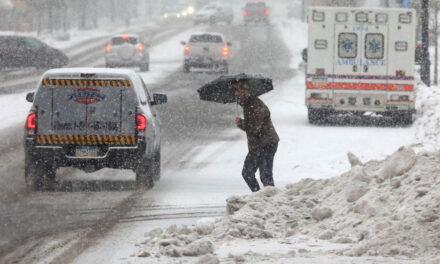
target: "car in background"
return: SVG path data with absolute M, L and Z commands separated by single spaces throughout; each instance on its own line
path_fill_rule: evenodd
M 27 94 L 26 100 L 33 103 L 25 124 L 25 182 L 29 190 L 53 189 L 57 182 L 56 173 L 57 168 L 66 167 L 72 167 L 80 169 L 86 172 L 93 172 L 103 168 L 124 169 L 133 170 L 136 174 L 136 186 L 149 188 L 154 185 L 154 181 L 160 178 L 161 121 L 154 106 L 166 103 L 167 97 L 163 94 L 150 94 L 145 84 L 139 74 L 130 69 L 78 68 L 51 69 L 44 73 L 36 91 Z
M 69 59 L 65 53 L 44 43 L 36 38 L 28 36 L 6 35 L 0 35 L 0 68 L 17 67 L 22 68 L 26 67 L 49 68 L 63 67 L 69 63 Z
M 185 6 L 181 5 L 172 5 L 162 9 L 162 15 L 163 21 L 167 23 L 179 21 L 185 18 L 188 14 L 187 8 Z
M 188 43 L 182 40 L 181 44 L 185 45 L 184 50 L 184 64 L 183 69 L 184 73 L 190 72 L 191 68 L 195 68 L 213 71 L 215 72 L 228 73 L 229 47 L 232 43 L 226 42 L 223 35 L 219 33 L 203 33 L 201 34 L 194 34 L 190 36 Z
M 144 44 L 139 35 L 116 35 L 111 38 L 110 42 L 106 45 L 105 50 L 105 64 L 107 68 L 118 67 L 139 67 L 141 71 L 149 71 L 149 64 L 150 62 L 149 53 L 147 49 L 148 45 Z
M 262 22 L 267 24 L 269 23 L 269 19 L 270 11 L 267 5 L 263 2 L 258 1 L 254 1 L 252 2 L 248 2 L 243 9 L 243 17 L 245 25 L 246 25 L 253 22 L 255 23 Z
M 204 23 L 208 23 L 213 24 L 220 22 L 225 22 L 229 24 L 231 24 L 233 20 L 233 10 L 231 6 L 229 5 L 217 3 L 213 3 L 205 6 L 194 14 L 194 24 Z

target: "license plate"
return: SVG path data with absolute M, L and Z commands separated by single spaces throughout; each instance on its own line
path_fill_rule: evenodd
M 78 157 L 97 157 L 98 155 L 98 147 L 82 146 L 78 147 L 76 147 L 75 152 L 75 156 Z

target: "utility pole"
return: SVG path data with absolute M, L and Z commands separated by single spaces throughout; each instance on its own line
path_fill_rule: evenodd
M 421 16 L 422 20 L 422 56 L 423 58 L 421 66 L 421 79 L 425 85 L 430 86 L 430 69 L 429 46 L 429 0 L 422 0 L 422 12 Z

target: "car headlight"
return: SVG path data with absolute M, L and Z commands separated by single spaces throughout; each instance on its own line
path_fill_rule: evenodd
M 193 14 L 195 10 L 194 9 L 194 8 L 190 6 L 189 8 L 188 6 L 187 13 L 189 14 Z
M 168 14 L 166 13 L 164 13 L 163 16 L 166 20 L 168 18 Z

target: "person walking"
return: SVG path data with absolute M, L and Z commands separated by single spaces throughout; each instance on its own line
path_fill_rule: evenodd
M 256 192 L 260 190 L 260 186 L 255 175 L 256 171 L 259 170 L 261 183 L 265 186 L 274 186 L 273 171 L 273 167 L 274 157 L 277 150 L 279 139 L 271 120 L 270 116 L 270 112 L 267 106 L 258 97 L 251 94 L 247 80 L 235 80 L 230 82 L 230 86 L 234 91 L 239 103 L 243 107 L 244 119 L 237 117 L 235 121 L 237 127 L 246 132 L 248 145 L 248 153 L 245 160 L 242 172 L 242 176 L 252 192 Z

